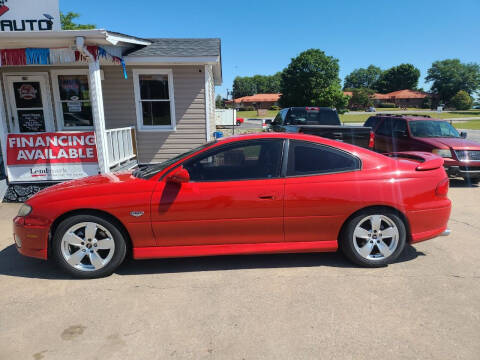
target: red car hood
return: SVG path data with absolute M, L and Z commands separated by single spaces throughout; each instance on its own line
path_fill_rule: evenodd
M 419 138 L 422 142 L 427 143 L 437 148 L 442 148 L 447 147 L 458 150 L 480 150 L 480 143 L 475 142 L 461 138 Z

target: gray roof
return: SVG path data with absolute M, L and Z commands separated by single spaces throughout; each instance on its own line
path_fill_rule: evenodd
M 221 51 L 219 38 L 155 38 L 151 39 L 145 39 L 152 42 L 152 44 L 132 50 L 128 55 L 130 57 L 143 57 L 150 56 L 173 57 L 189 57 L 212 56 L 220 56 Z

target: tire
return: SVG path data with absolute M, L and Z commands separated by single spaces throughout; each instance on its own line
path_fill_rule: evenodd
M 382 267 L 391 263 L 403 252 L 406 242 L 407 233 L 404 221 L 393 211 L 386 209 L 374 209 L 363 211 L 348 221 L 342 232 L 340 239 L 340 247 L 346 257 L 355 264 L 365 267 Z
M 111 275 L 125 259 L 127 248 L 125 238 L 117 225 L 110 221 L 98 216 L 90 215 L 75 215 L 62 221 L 57 228 L 52 240 L 52 255 L 58 265 L 63 269 L 75 277 L 85 279 L 99 278 Z

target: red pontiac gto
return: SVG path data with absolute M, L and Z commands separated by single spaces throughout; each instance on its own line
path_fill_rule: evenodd
M 38 193 L 23 205 L 14 221 L 14 237 L 19 253 L 43 259 L 52 258 L 64 269 L 77 277 L 90 278 L 109 275 L 121 264 L 130 248 L 135 259 L 199 256 L 206 255 L 336 251 L 339 246 L 349 259 L 359 265 L 371 267 L 383 266 L 395 260 L 403 250 L 407 242 L 414 243 L 448 233 L 447 226 L 452 202 L 447 198 L 448 182 L 441 158 L 429 153 L 399 153 L 389 157 L 351 145 L 309 135 L 281 133 L 268 133 L 227 138 L 207 144 L 160 164 L 152 165 L 129 172 L 95 176 L 56 185 Z

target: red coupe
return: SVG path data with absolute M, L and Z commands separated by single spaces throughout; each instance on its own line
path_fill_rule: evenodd
M 52 258 L 63 268 L 77 277 L 90 278 L 110 275 L 130 252 L 135 259 L 237 254 L 336 251 L 339 246 L 349 259 L 359 265 L 371 267 L 383 266 L 397 259 L 407 243 L 414 243 L 448 233 L 447 227 L 451 206 L 447 194 L 449 186 L 442 159 L 430 153 L 399 153 L 387 156 L 351 145 L 314 136 L 282 133 L 267 133 L 226 138 L 209 143 L 162 163 L 143 167 L 131 172 L 95 176 L 55 185 L 38 193 L 23 205 L 14 221 L 14 237 L 19 253 L 43 259 Z

